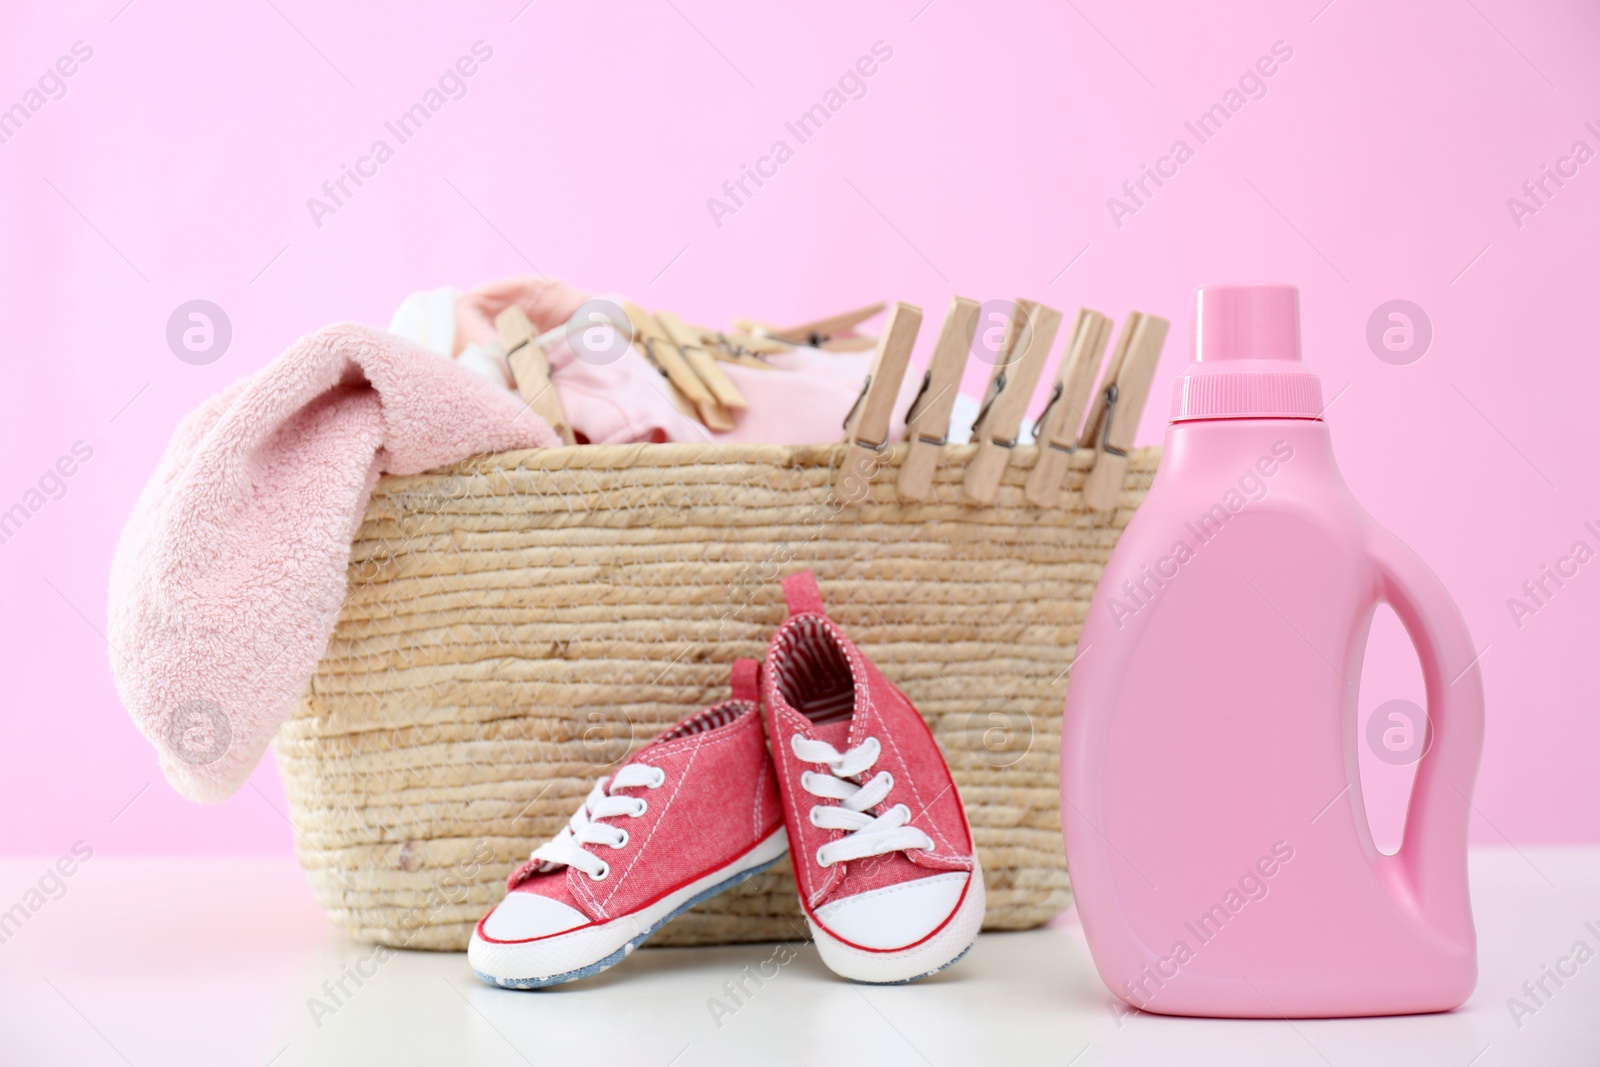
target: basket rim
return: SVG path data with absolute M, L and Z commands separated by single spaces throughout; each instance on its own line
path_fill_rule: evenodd
M 454 474 L 477 474 L 513 470 L 550 470 L 576 468 L 658 467 L 750 464 L 788 466 L 835 466 L 848 447 L 847 443 L 791 444 L 704 441 L 684 442 L 573 445 L 483 453 L 437 469 L 413 475 L 386 474 L 384 480 Z M 1163 451 L 1160 445 L 1149 445 L 1129 450 L 1130 471 L 1155 470 Z M 962 463 L 971 458 L 979 447 L 976 443 L 942 445 L 940 463 Z M 1035 443 L 1015 446 L 1009 466 L 1030 468 L 1040 448 Z M 1079 447 L 1070 457 L 1070 468 L 1086 470 L 1093 466 L 1097 450 Z M 909 443 L 897 442 L 886 451 L 892 465 L 902 458 Z

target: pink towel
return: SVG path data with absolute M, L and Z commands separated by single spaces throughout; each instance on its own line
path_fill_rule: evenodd
M 123 532 L 112 567 L 108 613 L 113 673 L 123 702 L 158 752 L 163 771 L 178 793 L 203 803 L 222 800 L 243 785 L 280 725 L 289 717 L 329 639 L 343 600 L 350 544 L 379 473 L 416 474 L 483 452 L 558 444 L 548 425 L 519 400 L 444 358 L 368 327 L 342 323 L 303 338 L 272 363 L 185 418 Z

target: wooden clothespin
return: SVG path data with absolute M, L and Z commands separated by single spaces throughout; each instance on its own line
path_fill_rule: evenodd
M 942 324 L 933 354 L 919 390 L 906 416 L 908 449 L 897 477 L 897 496 L 903 501 L 922 501 L 928 499 L 942 446 L 946 443 L 951 414 L 976 328 L 980 306 L 977 301 L 958 296 L 952 299 Z
M 892 307 L 860 394 L 845 420 L 847 450 L 835 477 L 835 491 L 848 502 L 854 502 L 862 496 L 882 453 L 887 449 L 894 405 L 922 319 L 921 309 L 912 304 L 896 302 Z
M 1083 492 L 1086 505 L 1095 510 L 1111 510 L 1117 506 L 1128 464 L 1127 449 L 1131 447 L 1148 395 L 1170 323 L 1164 318 L 1132 311 L 1126 321 L 1084 434 L 1084 442 L 1096 448 L 1095 462 L 1086 479 Z
M 1037 507 L 1052 507 L 1059 498 L 1070 456 L 1076 451 L 1089 400 L 1111 332 L 1112 322 L 1108 316 L 1090 309 L 1078 309 L 1070 335 L 1066 353 L 1061 361 L 1050 397 L 1036 424 L 1037 459 L 1028 479 L 1025 494 L 1027 501 Z
M 820 342 L 816 347 L 822 350 L 834 353 L 839 353 L 865 351 L 873 348 L 877 345 L 878 337 L 871 335 L 849 335 L 840 337 L 831 337 Z
M 736 331 L 723 331 L 691 326 L 691 329 L 698 331 L 702 342 L 717 360 L 762 369 L 774 369 L 773 365 L 766 360 L 764 356 L 792 351 L 795 345 L 770 337 L 761 337 Z
M 966 497 L 979 503 L 991 503 L 1016 445 L 1025 411 L 1052 347 L 1062 319 L 1061 311 L 1030 301 L 1017 300 L 1009 323 L 1001 358 L 995 366 L 982 409 L 974 422 L 973 439 L 980 447 L 968 465 L 963 485 Z
M 673 343 L 649 314 L 630 301 L 622 305 L 634 331 L 634 342 L 647 358 L 666 378 L 675 404 L 681 396 L 680 410 L 701 421 L 708 427 L 719 431 L 732 429 L 734 424 L 730 415 L 716 400 Z
M 546 353 L 532 324 L 521 305 L 512 304 L 497 316 L 495 322 L 514 381 L 524 402 L 546 421 L 564 444 L 575 445 L 575 437 L 553 383 Z
M 727 409 L 744 410 L 749 406 L 747 400 L 702 344 L 700 333 L 691 328 L 676 314 L 668 311 L 658 311 L 655 317 L 669 338 L 677 347 L 692 371 L 698 376 L 718 403 Z
M 712 330 L 700 327 L 703 342 L 709 343 L 718 343 L 751 354 L 774 354 L 791 351 L 796 345 L 771 336 L 753 334 L 736 330 L 730 331 Z
M 765 358 L 710 340 L 708 350 L 716 360 L 754 369 L 775 370 L 775 366 Z
M 777 327 L 747 319 L 736 320 L 736 324 L 752 333 L 765 334 L 794 344 L 807 345 L 833 351 L 860 351 L 872 346 L 875 339 L 855 335 L 852 328 L 884 311 L 886 306 L 883 301 L 789 327 Z

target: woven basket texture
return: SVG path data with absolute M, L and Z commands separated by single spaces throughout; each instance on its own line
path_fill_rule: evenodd
M 275 743 L 303 867 L 331 919 L 359 939 L 399 947 L 464 950 L 476 921 L 503 896 L 505 875 L 570 818 L 594 782 L 667 726 L 726 695 L 733 658 L 759 656 L 784 613 L 780 577 L 814 568 L 830 613 L 925 716 L 952 769 L 972 824 L 987 885 L 986 929 L 1024 929 L 1046 922 L 1071 902 L 1059 815 L 1059 727 L 1069 668 L 1095 585 L 1120 532 L 1151 484 L 1160 450 L 1136 450 L 1116 511 L 1090 512 L 1078 493 L 1094 453 L 1075 454 L 1059 506 L 1034 509 L 1022 499 L 1035 448 L 1018 446 L 992 506 L 963 503 L 960 482 L 973 446 L 946 446 L 929 503 L 898 503 L 893 478 L 906 446 L 887 449 L 872 480 L 847 504 L 832 487 L 844 446 L 656 444 L 571 447 L 481 456 L 439 473 L 380 479 L 353 544 L 343 610 L 316 674 Z M 652 940 L 659 945 L 791 939 L 804 932 L 788 861 L 679 916 Z

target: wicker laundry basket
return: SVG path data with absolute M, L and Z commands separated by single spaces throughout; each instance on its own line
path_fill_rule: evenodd
M 880 469 L 858 504 L 842 505 L 831 486 L 845 446 L 671 444 L 573 447 L 483 456 L 437 474 L 380 480 L 353 546 L 346 604 L 317 673 L 276 743 L 303 865 L 325 910 L 356 937 L 393 946 L 463 950 L 479 917 L 502 897 L 504 875 L 565 823 L 599 775 L 691 710 L 725 698 L 733 658 L 759 655 L 784 612 L 779 577 L 813 567 L 831 613 L 923 713 L 950 763 L 970 815 L 987 883 L 987 929 L 1025 929 L 1045 922 L 1071 902 L 1061 843 L 1058 783 L 1061 708 L 1081 623 L 1106 559 L 1153 478 L 1160 450 L 1136 450 L 1116 511 L 1090 512 L 1078 492 L 1095 453 L 1075 454 L 1060 505 L 1040 510 L 1023 502 L 1023 484 L 1037 452 L 1018 446 L 992 506 L 963 503 L 960 480 L 973 446 L 946 446 L 931 503 L 897 503 L 892 470 Z M 678 944 L 790 939 L 802 928 L 788 861 L 675 919 L 655 942 Z M 884 452 L 883 466 L 897 467 L 905 445 Z

